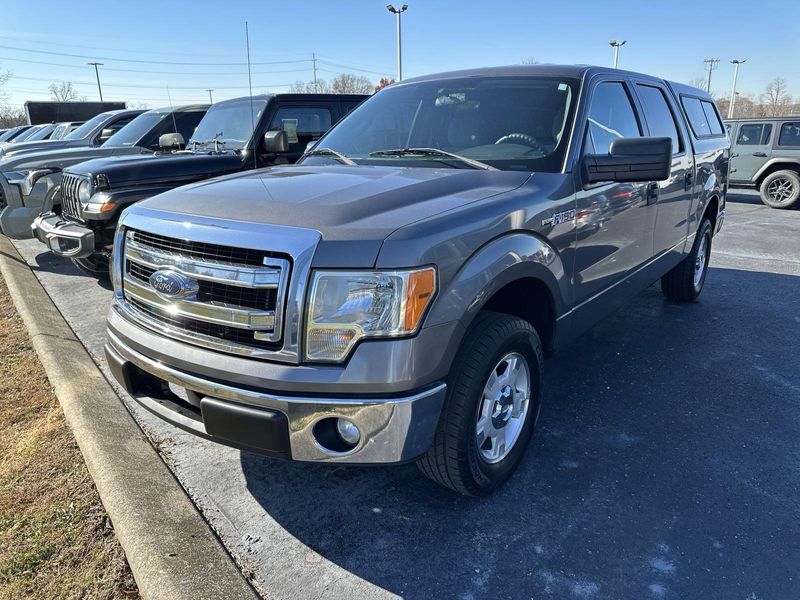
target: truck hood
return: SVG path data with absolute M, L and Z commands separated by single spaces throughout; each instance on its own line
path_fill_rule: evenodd
M 58 168 L 63 169 L 69 166 L 85 161 L 100 157 L 107 157 L 125 154 L 141 154 L 143 149 L 133 146 L 86 146 L 84 147 L 69 147 L 53 149 L 45 148 L 39 150 L 10 155 L 0 160 L 0 171 L 4 172 L 23 169 L 44 168 Z
M 4 159 L 8 157 L 21 155 L 27 153 L 77 147 L 87 146 L 91 145 L 90 140 L 81 140 L 46 140 L 27 142 L 21 142 L 14 144 L 10 144 L 0 149 L 0 158 Z
M 218 154 L 200 153 L 195 154 L 181 153 L 179 154 L 142 154 L 109 158 L 103 158 L 83 162 L 67 170 L 72 174 L 85 175 L 105 174 L 111 190 L 137 185 L 151 184 L 156 182 L 187 181 L 191 182 L 210 178 L 241 169 L 245 160 L 244 156 L 233 153 Z
M 324 242 L 342 242 L 377 241 L 376 252 L 383 240 L 395 230 L 411 223 L 521 186 L 531 175 L 524 172 L 455 169 L 366 166 L 310 166 L 296 165 L 248 172 L 171 190 L 140 203 L 141 208 L 185 214 L 191 222 L 191 215 L 223 220 L 245 221 L 307 228 L 319 231 Z

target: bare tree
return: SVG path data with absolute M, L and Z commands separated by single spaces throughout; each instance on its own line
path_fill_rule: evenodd
M 48 88 L 54 100 L 64 102 L 75 100 L 80 96 L 71 81 L 64 81 L 59 84 L 52 82 Z
M 368 94 L 374 92 L 374 84 L 367 78 L 363 76 L 345 73 L 342 73 L 334 78 L 330 83 L 331 92 L 338 94 Z
M 298 80 L 288 88 L 290 93 L 330 93 L 330 88 L 327 82 L 322 79 L 317 79 L 316 84 L 313 80 L 307 81 Z
M 382 77 L 374 88 L 374 92 L 378 93 L 377 92 L 395 83 L 394 79 L 390 79 L 386 77 Z
M 542 64 L 534 57 L 526 57 L 521 60 L 521 64 L 524 65 L 531 65 Z
M 687 82 L 688 85 L 694 87 L 705 90 L 707 85 L 707 81 L 706 77 L 695 77 Z
M 766 112 L 766 116 L 779 116 L 788 114 L 792 106 L 792 99 L 788 92 L 788 87 L 786 82 L 782 77 L 778 77 L 771 81 L 766 87 L 760 98 L 762 104 Z

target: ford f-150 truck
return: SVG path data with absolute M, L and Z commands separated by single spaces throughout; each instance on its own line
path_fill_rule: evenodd
M 335 122 L 365 99 L 364 95 L 308 94 L 278 94 L 239 98 L 218 102 L 209 109 L 186 144 L 186 150 L 169 155 L 104 158 L 86 161 L 64 169 L 61 180 L 62 209 L 60 214 L 46 213 L 33 222 L 33 234 L 56 254 L 69 258 L 83 270 L 101 277 L 107 277 L 110 251 L 117 222 L 123 209 L 129 205 L 175 187 L 221 175 L 277 164 L 292 164 L 302 155 L 308 143 L 319 138 Z
M 182 147 L 176 140 L 189 138 L 208 109 L 208 105 L 190 105 L 186 106 L 150 110 L 139 115 L 99 146 L 91 145 L 76 148 L 72 147 L 50 150 L 43 148 L 38 151 L 8 156 L 0 161 L 0 232 L 12 238 L 19 239 L 32 237 L 31 226 L 35 218 L 43 212 L 60 212 L 60 186 L 62 169 L 94 158 L 146 154 L 153 156 L 154 152 L 172 152 Z
M 695 301 L 704 287 L 712 242 L 725 217 L 729 145 L 716 107 L 704 91 L 640 74 L 597 67 L 540 65 L 482 69 L 428 76 L 392 85 L 370 98 L 309 149 L 299 164 L 233 175 L 176 189 L 127 209 L 116 230 L 113 272 L 114 298 L 108 317 L 107 358 L 115 377 L 142 406 L 178 427 L 222 443 L 276 457 L 339 464 L 387 464 L 417 460 L 423 472 L 438 483 L 469 496 L 487 494 L 508 478 L 521 461 L 539 414 L 545 358 L 656 280 L 669 301 Z M 703 125 L 687 117 L 687 103 L 700 103 Z

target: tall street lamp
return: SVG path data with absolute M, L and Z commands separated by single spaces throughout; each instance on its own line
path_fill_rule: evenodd
M 98 67 L 103 65 L 103 63 L 95 62 L 89 62 L 87 65 L 94 66 L 96 74 L 97 83 L 100 100 L 103 103 L 103 98 L 102 91 L 100 83 Z
M 392 4 L 387 4 L 386 8 L 390 12 L 396 15 L 397 19 L 397 80 L 402 81 L 402 61 L 401 38 L 401 14 L 408 9 L 408 5 L 404 4 L 399 8 L 395 8 Z
M 608 44 L 614 48 L 614 60 L 613 67 L 616 68 L 618 67 L 619 48 L 627 42 L 625 40 L 619 41 L 612 39 Z
M 734 74 L 732 87 L 731 96 L 729 104 L 728 119 L 732 119 L 734 114 L 734 107 L 737 93 L 736 92 L 736 88 L 738 76 L 739 66 L 747 61 L 744 59 L 735 59 L 730 61 L 734 66 Z

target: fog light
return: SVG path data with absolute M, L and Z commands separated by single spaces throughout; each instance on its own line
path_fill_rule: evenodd
M 336 424 L 336 428 L 339 435 L 345 443 L 355 446 L 358 442 L 360 438 L 360 432 L 356 425 L 346 419 L 338 418 Z

